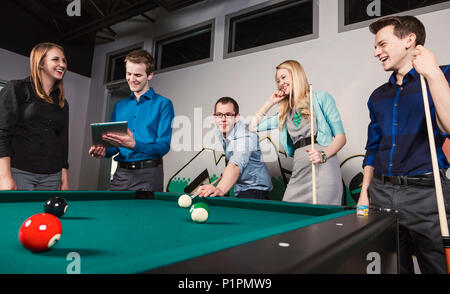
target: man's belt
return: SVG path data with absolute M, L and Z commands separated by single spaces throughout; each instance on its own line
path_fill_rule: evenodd
M 311 137 L 306 137 L 308 138 L 302 138 L 297 141 L 294 145 L 294 150 L 301 148 L 305 146 L 311 145 Z M 317 136 L 314 137 L 314 142 L 317 143 Z
M 149 160 L 133 162 L 120 162 L 118 163 L 118 167 L 128 169 L 138 169 L 147 168 L 156 167 L 161 164 L 162 164 L 162 160 L 160 157 L 159 159 Z
M 406 185 L 425 186 L 434 187 L 434 178 L 433 173 L 428 173 L 426 174 L 410 176 L 388 176 L 381 174 L 374 174 L 374 177 L 381 180 L 382 184 L 389 183 L 393 184 L 394 185 Z M 440 175 L 441 177 L 445 177 L 446 172 L 445 168 L 440 170 Z

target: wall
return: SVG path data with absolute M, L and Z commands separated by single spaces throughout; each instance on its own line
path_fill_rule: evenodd
M 84 123 L 86 119 L 86 113 L 89 96 L 90 79 L 81 75 L 68 71 L 64 79 L 64 83 L 70 112 L 69 121 L 69 184 L 71 189 L 79 189 L 79 178 L 81 171 L 81 160 L 83 149 L 84 127 Z M 0 79 L 5 80 L 22 79 L 29 75 L 29 58 L 0 48 Z M 68 65 L 70 70 L 70 60 L 68 60 Z
M 152 52 L 152 38 L 172 32 L 216 17 L 215 28 L 214 61 L 208 63 L 155 75 L 150 83 L 159 93 L 173 100 L 176 116 L 189 118 L 192 126 L 192 150 L 183 152 L 171 150 L 165 158 L 164 170 L 166 183 L 171 175 L 175 174 L 181 166 L 200 151 L 201 145 L 194 139 L 206 137 L 212 125 L 206 118 L 213 112 L 214 103 L 220 96 L 230 96 L 236 98 L 240 105 L 242 117 L 247 117 L 255 113 L 275 89 L 274 76 L 274 67 L 286 59 L 296 59 L 302 63 L 314 90 L 326 90 L 334 96 L 342 118 L 347 136 L 347 143 L 338 155 L 341 162 L 353 155 L 363 153 L 366 140 L 367 127 L 369 120 L 366 103 L 371 92 L 382 83 L 386 82 L 390 74 L 383 71 L 381 65 L 373 56 L 373 47 L 374 37 L 366 27 L 338 34 L 338 1 L 319 1 L 319 38 L 317 39 L 223 60 L 224 26 L 225 15 L 266 1 L 219 0 L 203 2 L 170 14 L 160 10 L 154 12 L 156 20 L 154 24 L 143 25 L 135 31 L 129 30 L 134 24 L 129 21 L 116 26 L 115 30 L 122 30 L 116 42 L 96 47 L 94 58 L 90 96 L 84 140 L 84 149 L 88 148 L 90 139 L 88 127 L 89 123 L 103 120 L 107 95 L 103 83 L 105 59 L 107 53 L 142 41 L 146 49 Z M 434 52 L 441 64 L 450 63 L 450 54 L 447 28 L 450 27 L 450 8 L 441 11 L 417 15 L 427 28 L 427 39 L 426 46 Z M 96 189 L 99 162 L 83 154 L 82 170 L 90 172 L 80 175 L 80 188 Z M 194 131 L 195 125 L 207 124 L 199 133 Z M 203 118 L 200 122 L 194 118 L 195 111 Z M 180 129 L 174 128 L 174 134 Z

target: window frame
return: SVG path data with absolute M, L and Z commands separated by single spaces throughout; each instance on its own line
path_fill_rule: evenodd
M 375 17 L 369 20 L 363 21 L 356 23 L 345 25 L 345 0 L 338 0 L 338 33 L 354 30 L 366 27 L 368 27 L 370 24 L 378 19 L 385 17 L 383 16 Z M 389 16 L 398 16 L 411 15 L 415 16 L 428 13 L 442 10 L 450 8 L 450 1 L 445 2 L 424 7 L 410 10 L 394 14 L 390 14 Z
M 284 46 L 294 44 L 311 40 L 318 39 L 319 35 L 319 0 L 303 0 L 306 1 L 312 1 L 312 15 L 313 19 L 312 24 L 312 34 L 302 36 L 258 46 L 229 53 L 228 50 L 230 42 L 230 32 L 231 26 L 230 22 L 232 18 L 242 15 L 254 12 L 256 14 L 265 8 L 285 2 L 288 4 L 294 0 L 269 0 L 269 1 L 243 9 L 226 15 L 225 18 L 224 45 L 223 52 L 223 58 L 226 59 L 235 57 L 267 50 Z
M 139 49 L 144 49 L 144 44 L 145 43 L 142 42 L 135 44 L 113 51 L 106 54 L 105 68 L 104 79 L 104 85 L 108 86 L 110 85 L 114 85 L 114 84 L 126 82 L 126 78 L 125 76 L 121 79 L 108 81 L 108 77 L 111 73 L 110 69 L 111 69 L 112 64 L 111 62 L 111 58 L 116 55 L 121 55 L 121 53 L 126 53 Z
M 188 27 L 155 37 L 153 40 L 153 52 L 155 52 L 155 74 L 181 69 L 202 64 L 214 61 L 214 51 L 215 29 L 215 18 L 208 20 Z M 176 37 L 181 37 L 181 35 L 188 33 L 200 28 L 204 27 L 210 25 L 211 25 L 211 29 L 210 52 L 210 57 L 199 60 L 189 62 L 169 67 L 161 69 L 157 69 L 158 60 L 159 56 L 156 55 L 156 45 L 159 41 L 168 39 Z

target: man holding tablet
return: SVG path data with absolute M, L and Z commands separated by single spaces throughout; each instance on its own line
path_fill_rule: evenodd
M 154 59 L 150 53 L 145 50 L 135 50 L 127 55 L 125 59 L 126 71 L 126 79 L 132 93 L 129 97 L 120 101 L 115 105 L 110 122 L 128 121 L 128 129 L 126 134 L 108 133 L 102 136 L 102 140 L 117 147 L 106 148 L 102 146 L 92 146 L 89 151 L 90 155 L 97 158 L 111 157 L 115 155 L 114 160 L 118 161 L 118 166 L 110 185 L 110 190 L 138 190 L 163 191 L 163 172 L 162 157 L 169 152 L 172 133 L 172 123 L 174 116 L 174 109 L 171 101 L 155 92 L 153 88 L 150 88 L 148 82 L 153 78 L 154 64 Z

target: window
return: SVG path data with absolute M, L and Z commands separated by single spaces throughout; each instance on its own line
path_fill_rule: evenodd
M 289 1 L 270 1 L 226 16 L 226 22 L 225 57 L 229 57 L 268 49 L 311 39 L 318 37 L 318 2 L 315 0 L 291 0 Z
M 142 49 L 144 45 L 140 44 L 139 45 L 135 45 L 112 52 L 107 55 L 107 61 L 105 79 L 105 83 L 109 83 L 119 81 L 125 80 L 126 70 L 124 61 L 126 56 L 132 51 L 138 49 Z
M 339 32 L 368 26 L 375 18 L 396 14 L 406 15 L 404 14 L 415 15 L 450 8 L 450 0 L 339 0 Z
M 155 71 L 160 72 L 195 65 L 213 60 L 213 43 L 214 21 L 213 20 L 167 35 L 155 39 L 154 48 L 156 62 L 155 67 Z

